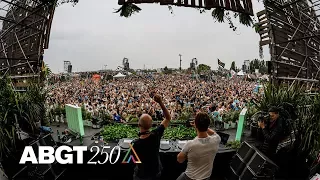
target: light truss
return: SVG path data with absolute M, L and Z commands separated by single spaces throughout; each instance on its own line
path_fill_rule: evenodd
M 44 49 L 47 49 L 49 40 L 51 26 L 56 2 L 49 3 L 44 0 L 0 0 L 0 73 L 0 77 L 8 76 L 12 78 L 15 87 L 23 86 L 28 78 L 40 77 L 41 68 L 43 63 L 43 57 Z

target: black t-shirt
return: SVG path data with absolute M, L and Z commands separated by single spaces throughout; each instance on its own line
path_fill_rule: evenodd
M 136 164 L 135 173 L 139 178 L 150 178 L 154 177 L 161 172 L 162 168 L 159 156 L 159 151 L 161 136 L 162 138 L 165 128 L 163 125 L 159 125 L 157 128 L 150 132 L 150 134 L 147 138 L 143 139 L 137 139 L 133 141 L 134 145 L 133 146 L 142 163 Z

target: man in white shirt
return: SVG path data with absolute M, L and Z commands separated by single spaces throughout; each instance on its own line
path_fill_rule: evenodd
M 182 151 L 178 154 L 177 159 L 178 163 L 182 163 L 186 160 L 188 160 L 187 168 L 185 172 L 180 175 L 176 180 L 209 180 L 211 175 L 213 166 L 213 162 L 218 151 L 219 146 L 221 139 L 219 135 L 212 130 L 208 128 L 210 123 L 210 119 L 207 113 L 200 112 L 196 116 L 195 120 L 192 124 L 196 129 L 197 133 L 197 137 L 192 140 L 187 142 L 184 147 Z

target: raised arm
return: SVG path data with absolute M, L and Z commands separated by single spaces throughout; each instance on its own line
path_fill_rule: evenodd
M 215 134 L 215 131 L 209 128 L 208 127 L 207 134 L 210 136 Z
M 209 128 L 208 127 L 207 134 L 210 136 L 215 134 L 215 131 Z M 194 121 L 193 121 L 189 123 L 194 127 L 195 128 L 196 128 L 195 125 Z
M 163 102 L 161 97 L 159 95 L 155 95 L 154 98 L 154 100 L 158 103 L 159 103 L 160 106 L 164 114 L 165 119 L 160 123 L 166 128 L 168 127 L 171 119 L 171 117 L 170 113 L 165 106 Z

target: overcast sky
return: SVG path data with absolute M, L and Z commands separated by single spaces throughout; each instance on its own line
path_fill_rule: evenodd
M 129 18 L 120 17 L 119 14 L 114 14 L 114 9 L 119 7 L 116 0 L 81 0 L 74 8 L 69 4 L 62 5 L 56 9 L 52 26 L 49 49 L 45 51 L 44 60 L 49 65 L 53 72 L 63 72 L 63 61 L 71 61 L 73 67 L 73 71 L 86 71 L 101 70 L 106 64 L 108 69 L 114 69 L 119 66 L 122 66 L 122 60 L 125 56 L 129 59 L 130 67 L 135 69 L 150 68 L 162 68 L 166 66 L 173 68 L 179 68 L 179 54 L 182 54 L 182 68 L 188 68 L 192 58 L 198 58 L 198 64 L 204 63 L 210 65 L 213 69 L 217 69 L 217 58 L 226 63 L 226 67 L 229 68 L 232 61 L 235 61 L 238 66 L 242 65 L 244 60 L 249 59 L 259 58 L 259 35 L 255 33 L 253 28 L 237 24 L 239 29 L 234 33 L 227 23 L 218 23 L 214 21 L 211 15 L 211 10 L 201 14 L 196 9 L 181 7 L 173 7 L 173 16 L 169 11 L 167 6 L 161 6 L 158 4 L 150 4 L 138 5 L 143 10 Z M 263 9 L 263 4 L 254 0 L 253 5 L 255 13 Z M 265 60 L 269 60 L 268 50 L 265 50 Z

